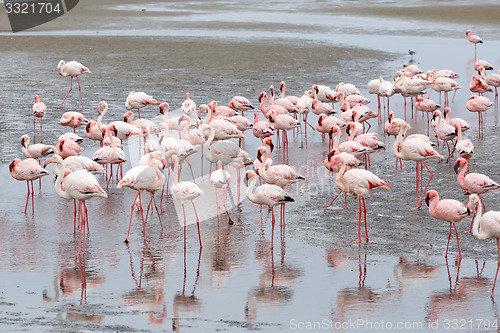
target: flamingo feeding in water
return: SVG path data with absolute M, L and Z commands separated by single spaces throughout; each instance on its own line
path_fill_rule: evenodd
M 33 181 L 42 177 L 49 174 L 47 170 L 41 167 L 39 163 L 33 158 L 28 158 L 24 160 L 20 160 L 19 158 L 15 158 L 9 165 L 9 170 L 11 175 L 14 179 L 27 182 L 27 186 L 28 190 L 24 213 L 26 214 L 29 200 L 30 196 L 32 199 L 32 212 L 34 215 L 34 196 Z M 31 190 L 30 187 L 30 181 L 31 183 Z
M 496 282 L 500 265 L 500 240 L 499 242 L 500 234 L 500 211 L 488 211 L 483 216 L 482 211 L 482 205 L 479 196 L 475 194 L 470 194 L 469 199 L 468 207 L 470 210 L 475 203 L 476 207 L 476 214 L 473 220 L 473 236 L 479 240 L 485 240 L 491 238 L 496 238 L 497 246 L 498 257 L 498 261 L 497 268 L 493 285 L 490 297 L 494 298 L 493 297 Z
M 247 198 L 252 202 L 256 204 L 262 205 L 266 205 L 271 207 L 272 217 L 272 227 L 271 244 L 271 248 L 273 248 L 274 231 L 275 221 L 274 211 L 274 207 L 280 204 L 284 204 L 288 202 L 294 202 L 294 199 L 281 188 L 278 186 L 270 184 L 263 184 L 259 186 L 253 191 L 257 181 L 257 174 L 252 170 L 246 171 L 244 182 L 248 186 L 247 191 Z M 249 183 L 250 178 L 251 182 Z
M 458 222 L 470 214 L 469 208 L 464 204 L 456 200 L 450 199 L 439 200 L 438 192 L 434 190 L 429 190 L 426 196 L 425 201 L 429 208 L 429 212 L 431 215 L 433 217 L 450 223 L 450 227 L 445 257 L 447 257 L 448 249 L 452 231 L 452 225 L 455 229 L 459 258 L 461 258 L 461 254 L 460 249 L 458 233 L 455 222 Z
M 76 61 L 70 61 L 66 63 L 63 59 L 57 64 L 58 73 L 62 76 L 71 76 L 70 88 L 68 92 L 64 98 L 61 104 L 58 108 L 62 107 L 65 100 L 69 94 L 72 90 L 72 86 L 73 78 L 76 77 L 78 84 L 81 102 L 81 108 L 83 108 L 83 102 L 82 98 L 81 89 L 78 76 L 83 73 L 87 72 L 92 73 L 89 68 L 86 67 L 80 63 Z
M 39 95 L 35 95 L 35 103 L 33 104 L 32 111 L 34 118 L 34 138 L 32 139 L 36 140 L 36 129 L 35 131 L 36 118 L 40 118 L 40 131 L 41 141 L 39 142 L 43 143 L 42 125 L 43 117 L 46 114 L 47 110 L 46 104 L 40 101 Z

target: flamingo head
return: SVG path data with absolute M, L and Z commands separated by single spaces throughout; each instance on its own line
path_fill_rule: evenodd
M 468 36 L 471 34 L 471 30 L 466 30 L 466 31 L 465 35 Z
M 58 71 L 59 75 L 63 75 L 62 70 L 63 65 L 64 67 L 65 62 L 64 60 L 60 60 L 60 61 L 57 66 Z
M 324 119 L 327 116 L 324 114 L 320 114 L 318 118 L 317 124 L 319 125 L 317 126 L 322 126 L 322 123 Z
M 29 136 L 27 135 L 23 135 L 21 138 L 21 143 L 22 147 L 27 148 L 27 146 L 29 143 Z
M 125 113 L 123 117 L 123 121 L 127 123 L 130 123 L 132 121 L 133 117 L 133 112 L 129 111 Z
M 65 141 L 66 140 L 61 140 L 61 142 L 60 140 L 56 146 L 57 150 L 60 152 L 64 151 L 63 150 L 63 148 Z
M 245 174 L 244 183 L 247 187 L 248 186 L 248 182 L 250 178 L 251 179 L 257 176 L 258 175 L 254 172 L 256 171 L 251 170 L 247 170 Z
M 477 208 L 477 204 L 481 203 L 480 202 L 480 199 L 478 195 L 476 194 L 471 194 L 469 197 L 469 201 L 467 205 L 468 210 L 469 208 L 470 213 L 475 213 Z M 474 205 L 476 205 L 476 209 L 473 210 L 472 207 Z
M 263 142 L 264 144 L 269 146 L 270 147 L 270 151 L 273 152 L 274 148 L 274 146 L 272 142 L 272 139 L 269 137 L 268 137 L 263 140 Z
M 258 101 L 259 99 L 259 103 L 260 101 L 261 103 L 263 98 L 267 98 L 267 95 L 264 91 L 260 93 L 259 97 Z
M 168 113 L 169 108 L 169 104 L 166 102 L 164 102 L 159 105 L 159 111 L 162 115 L 166 112 Z
M 101 115 L 101 110 L 107 106 L 107 102 L 103 101 L 99 102 L 99 104 L 97 110 L 98 114 Z
M 12 172 L 16 165 L 20 163 L 22 161 L 18 158 L 15 158 L 9 165 L 9 172 Z
M 282 81 L 280 83 L 280 92 L 283 92 L 285 89 L 285 83 L 286 82 Z
M 458 171 L 459 167 L 463 166 L 467 161 L 463 158 L 458 158 L 454 166 L 454 170 L 458 175 Z

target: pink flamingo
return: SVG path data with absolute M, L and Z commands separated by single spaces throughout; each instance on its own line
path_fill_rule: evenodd
M 101 145 L 102 147 L 103 135 L 102 131 L 98 129 L 97 122 L 94 120 L 90 120 L 86 126 L 84 130 L 84 134 L 88 139 L 101 142 L 100 143 L 100 147 Z
M 117 130 L 112 124 L 107 126 L 103 127 L 103 135 L 107 137 L 110 140 L 111 146 L 104 145 L 96 151 L 93 155 L 92 160 L 96 161 L 97 163 L 106 165 L 109 164 L 111 165 L 111 169 L 110 176 L 106 175 L 106 187 L 108 190 L 108 186 L 113 174 L 112 173 L 112 165 L 124 163 L 126 159 L 125 155 L 122 149 L 117 146 L 115 141 L 114 141 L 111 133 L 114 133 L 116 136 Z
M 469 139 L 463 139 L 462 136 L 462 130 L 461 125 L 457 123 L 456 122 L 455 127 L 457 134 L 457 140 L 455 144 L 455 150 L 460 156 L 461 157 L 467 160 L 471 158 L 473 156 L 474 152 L 474 147 L 472 143 Z
M 486 92 L 493 92 L 493 91 L 489 86 L 485 80 L 480 77 L 477 76 L 473 76 L 470 83 L 469 84 L 469 90 L 474 93 L 478 93 L 480 95 L 484 94 Z
M 483 201 L 481 195 L 491 190 L 500 189 L 500 185 L 494 181 L 489 177 L 483 174 L 477 173 L 470 173 L 466 174 L 466 170 L 468 170 L 468 161 L 463 158 L 458 158 L 454 167 L 455 172 L 459 175 L 457 179 L 458 184 L 465 194 L 477 194 L 481 200 L 484 210 L 485 206 Z M 472 221 L 471 224 L 470 229 L 465 232 L 470 232 L 472 229 Z M 458 170 L 461 166 L 462 168 L 459 173 Z
M 479 66 L 480 68 L 481 66 L 485 68 L 485 70 L 493 70 L 494 68 L 489 62 L 483 59 L 477 58 L 476 57 L 474 64 L 474 70 L 475 70 L 480 74 Z
M 58 108 L 62 107 L 65 100 L 69 94 L 72 90 L 72 83 L 74 76 L 77 79 L 80 96 L 81 102 L 81 108 L 83 108 L 83 102 L 82 98 L 81 89 L 78 76 L 81 74 L 86 72 L 91 73 L 90 69 L 86 67 L 80 63 L 76 61 L 70 61 L 66 63 L 63 59 L 57 64 L 58 73 L 63 76 L 70 76 L 71 78 L 70 84 L 70 88 L 68 92 L 64 98 L 61 104 Z
M 434 149 L 429 142 L 419 137 L 410 138 L 410 137 L 403 141 L 403 136 L 408 129 L 406 124 L 393 121 L 393 126 L 399 126 L 400 128 L 397 138 L 393 146 L 393 153 L 395 157 L 406 161 L 411 160 L 416 162 L 416 178 L 417 200 L 417 205 L 414 209 L 419 209 L 422 204 L 422 200 L 428 185 L 433 177 L 433 173 L 432 172 L 425 162 L 425 160 L 432 158 L 443 158 L 443 156 Z M 423 166 L 425 166 L 430 175 L 424 189 L 422 189 L 421 181 L 423 170 Z
M 139 92 L 131 91 L 127 97 L 125 103 L 125 107 L 128 111 L 129 110 L 137 109 L 138 113 L 138 118 L 140 119 L 141 118 L 140 113 L 140 108 L 144 108 L 146 105 L 151 104 L 161 104 L 151 96 L 143 92 Z
M 211 125 L 214 129 L 215 133 L 215 140 L 224 140 L 232 138 L 245 138 L 244 133 L 238 129 L 234 122 L 231 121 L 230 118 L 214 118 L 214 110 L 216 106 L 216 103 L 209 103 L 209 105 L 204 104 L 200 105 L 199 109 L 199 113 L 206 111 L 207 115 L 202 124 L 207 124 Z M 205 136 L 209 136 L 205 132 Z
M 288 146 L 288 142 L 287 131 L 300 127 L 300 121 L 291 116 L 287 114 L 277 114 L 276 110 L 269 110 L 268 117 L 269 121 L 273 124 L 274 128 L 283 132 L 283 145 L 286 149 Z
M 417 111 L 421 111 L 426 113 L 427 115 L 427 121 L 429 125 L 429 113 L 433 112 L 438 109 L 441 108 L 441 105 L 434 101 L 430 99 L 424 99 L 424 98 L 420 96 L 416 98 L 417 103 L 416 101 L 415 107 Z
M 186 98 L 181 105 L 181 108 L 184 114 L 186 114 L 189 116 L 196 111 L 196 103 L 190 97 L 190 93 L 188 92 L 185 93 Z
M 450 223 L 450 227 L 445 257 L 447 257 L 448 249 L 452 231 L 452 225 L 455 229 L 459 258 L 461 258 L 461 254 L 460 249 L 458 233 L 455 222 L 458 222 L 470 214 L 469 208 L 464 204 L 456 200 L 450 199 L 439 200 L 438 192 L 434 190 L 429 190 L 426 196 L 425 201 L 429 208 L 429 212 L 432 217 L 445 221 Z
M 386 98 L 387 100 L 387 110 L 389 110 L 390 106 L 390 97 L 394 95 L 395 94 L 394 87 L 393 83 L 389 81 L 384 80 L 382 76 L 380 76 L 379 79 L 380 83 L 378 87 L 378 96 L 382 97 L 382 99 Z M 385 109 L 385 103 L 384 105 L 384 111 Z
M 39 159 L 46 156 L 57 152 L 56 147 L 40 143 L 38 144 L 29 145 L 30 141 L 29 135 L 22 135 L 21 140 L 22 151 L 23 155 L 27 158 Z
M 163 158 L 163 154 L 158 151 L 149 154 L 147 161 L 147 165 L 138 165 L 128 170 L 117 185 L 117 188 L 121 188 L 125 186 L 137 191 L 137 193 L 131 207 L 131 213 L 127 236 L 126 235 L 125 243 L 129 243 L 129 237 L 134 207 L 137 200 L 138 200 L 142 218 L 144 239 L 146 240 L 145 220 L 144 220 L 141 196 L 141 191 L 148 191 L 152 195 L 148 204 L 147 215 L 153 201 L 161 224 L 161 217 L 154 196 L 155 192 L 165 184 L 165 177 L 163 173 L 159 168 L 157 164 L 153 164 L 152 160 L 155 159 L 159 161 Z
M 60 140 L 56 145 L 57 151 L 60 156 L 64 159 L 70 156 L 78 156 L 82 154 L 85 149 L 85 148 L 81 147 L 79 144 L 72 140 Z
M 270 96 L 269 105 L 279 105 L 283 107 L 290 113 L 294 113 L 299 112 L 299 110 L 297 106 L 293 104 L 290 100 L 283 97 L 281 97 L 277 99 L 275 99 L 275 92 L 273 84 L 269 87 L 270 91 Z
M 266 92 L 262 91 L 259 96 L 260 108 L 263 114 L 266 118 L 268 118 L 268 114 L 271 110 L 275 110 L 277 115 L 278 114 L 288 114 L 288 110 L 283 107 L 279 105 L 274 105 L 272 104 L 266 107 L 265 104 L 267 101 L 268 96 Z
M 87 209 L 85 201 L 93 197 L 101 197 L 106 198 L 108 197 L 104 190 L 100 186 L 95 176 L 86 170 L 80 170 L 71 172 L 65 176 L 66 171 L 65 167 L 65 163 L 60 156 L 57 155 L 52 158 L 52 163 L 57 163 L 60 167 L 59 172 L 54 187 L 57 194 L 62 198 L 69 200 L 79 200 L 78 212 L 80 223 L 80 234 L 78 254 L 81 252 L 81 248 L 82 234 L 85 233 L 86 226 L 88 231 L 88 222 Z M 83 252 L 85 254 L 85 241 L 84 239 Z
M 311 110 L 314 114 L 319 115 L 323 114 L 328 115 L 335 114 L 336 112 L 333 108 L 333 107 L 326 103 L 320 101 L 316 99 L 313 99 L 312 102 Z
M 222 161 L 220 159 L 217 163 L 217 169 L 210 174 L 210 182 L 215 188 L 215 198 L 217 210 L 217 219 L 219 223 L 219 208 L 222 202 L 224 203 L 225 211 L 227 215 L 228 219 L 228 224 L 232 226 L 233 222 L 229 215 L 227 207 L 227 189 L 231 180 L 229 172 L 223 169 Z M 217 191 L 218 189 L 222 189 L 222 196 L 219 202 Z
M 450 91 L 454 91 L 454 97 L 457 90 L 462 88 L 460 84 L 451 78 L 447 77 L 441 77 L 437 76 L 436 70 L 431 70 L 426 73 L 427 74 L 427 78 L 432 84 L 428 97 L 429 99 L 433 90 L 440 93 L 440 103 L 441 101 L 441 92 L 445 92 L 445 99 L 444 106 L 448 106 L 449 104 L 448 94 Z M 452 101 L 453 103 L 454 98 L 453 96 Z
M 354 135 L 353 127 L 355 123 L 352 122 L 348 124 L 346 130 L 346 134 L 350 136 L 349 140 L 352 140 L 359 143 L 363 146 L 367 148 L 368 150 L 367 154 L 365 154 L 365 166 L 369 169 L 371 166 L 370 158 L 370 154 L 381 150 L 385 150 L 385 144 L 373 133 L 366 133 L 355 136 Z
M 338 118 L 334 116 L 327 116 L 326 114 L 322 114 L 320 115 L 319 115 L 317 123 L 315 125 L 316 130 L 321 133 L 328 134 L 329 136 L 329 150 L 333 149 L 333 140 L 332 135 L 334 131 L 333 128 L 334 126 L 338 126 L 340 131 L 340 129 L 344 129 L 346 127 L 346 123 Z
M 264 120 L 263 121 L 259 121 L 259 115 L 257 111 L 255 111 L 254 114 L 254 119 L 252 131 L 254 136 L 262 140 L 275 134 L 274 130 L 276 130 L 272 124 L 268 121 Z
M 476 54 L 477 44 L 479 43 L 483 43 L 483 41 L 480 37 L 476 35 L 472 35 L 472 34 L 471 30 L 466 30 L 466 34 L 468 41 L 474 44 L 475 50 L 475 54 L 474 58 L 478 57 L 477 56 Z
M 473 95 L 466 103 L 466 108 L 471 112 L 477 112 L 479 115 L 479 135 L 478 139 L 483 139 L 483 129 L 482 131 L 483 125 L 482 113 L 485 112 L 493 106 L 493 104 L 487 97 L 483 96 Z
M 75 131 L 76 127 L 82 126 L 86 126 L 88 124 L 88 120 L 79 112 L 76 112 L 72 111 L 70 112 L 66 112 L 61 116 L 60 123 L 63 126 L 68 126 L 73 128 L 73 133 L 77 132 Z
M 262 140 L 262 144 L 263 146 L 267 146 L 270 148 L 265 150 L 266 152 L 266 160 L 265 169 L 266 169 L 272 166 L 273 164 L 271 153 L 274 149 L 274 146 L 272 142 L 272 139 L 268 137 Z M 253 161 L 253 168 L 256 173 L 259 174 L 259 170 L 260 166 L 263 162 L 257 158 Z
M 66 169 L 71 171 L 86 170 L 94 174 L 99 174 L 106 173 L 102 165 L 85 156 L 69 156 L 64 159 Z M 52 157 L 45 160 L 44 165 L 45 167 L 52 162 Z M 54 167 L 54 173 L 58 174 L 59 170 L 55 164 Z
M 266 205 L 271 207 L 272 217 L 272 222 L 271 220 L 272 227 L 271 244 L 271 248 L 273 248 L 274 233 L 275 219 L 274 211 L 274 207 L 280 204 L 284 204 L 288 202 L 294 202 L 294 199 L 281 188 L 278 186 L 270 184 L 263 184 L 259 186 L 253 191 L 257 181 L 257 174 L 252 170 L 247 170 L 245 176 L 244 182 L 248 186 L 247 191 L 247 198 L 252 202 L 256 204 L 262 205 Z M 250 178 L 252 181 L 249 183 Z
M 314 84 L 316 85 L 312 85 L 313 99 L 317 99 L 322 102 L 327 103 L 333 103 L 338 102 L 341 95 L 336 92 L 335 90 L 328 86 Z
M 368 243 L 369 238 L 367 229 L 366 216 L 366 206 L 364 197 L 368 195 L 374 188 L 383 187 L 391 189 L 389 185 L 374 174 L 367 170 L 363 169 L 350 169 L 346 171 L 347 165 L 345 158 L 340 160 L 342 164 L 336 178 L 336 184 L 340 191 L 347 193 L 350 193 L 358 197 L 359 208 L 358 231 L 358 239 L 354 241 L 358 243 L 365 239 Z M 362 213 L 364 214 L 365 234 L 365 238 L 361 240 L 361 217 Z M 332 161 L 332 169 L 338 161 L 338 157 Z
M 20 160 L 19 158 L 15 158 L 9 165 L 9 170 L 11 175 L 14 179 L 27 182 L 27 186 L 28 190 L 24 213 L 26 214 L 30 196 L 32 200 L 32 212 L 34 215 L 34 196 L 33 181 L 42 177 L 49 174 L 49 173 L 46 169 L 42 168 L 36 160 L 32 158 L 28 158 L 24 160 Z M 31 183 L 31 190 L 30 187 L 30 181 Z
M 134 126 L 138 128 L 142 131 L 143 134 L 148 132 L 146 131 L 154 132 L 156 128 L 156 126 L 154 122 L 148 119 L 143 118 L 134 120 L 134 115 L 132 111 L 127 111 L 123 116 L 123 122 L 127 123 Z M 130 128 L 130 132 L 134 132 L 134 135 L 136 132 L 134 127 L 126 126 Z M 120 134 L 120 129 L 118 126 L 118 130 Z M 139 135 L 141 134 L 136 134 Z
M 179 182 L 179 157 L 175 154 L 171 155 L 171 159 L 174 164 L 173 177 L 171 189 L 174 199 L 180 200 L 182 206 L 184 219 L 184 248 L 186 248 L 186 234 L 187 224 L 185 212 L 184 201 L 191 201 L 196 218 L 200 248 L 202 248 L 202 244 L 201 237 L 199 220 L 193 200 L 200 196 L 204 194 L 204 193 L 194 182 L 186 181 Z
M 42 125 L 43 117 L 46 114 L 47 110 L 45 103 L 41 102 L 39 96 L 40 95 L 35 95 L 35 103 L 33 104 L 32 111 L 34 118 L 34 140 L 36 140 L 36 132 L 35 128 L 36 118 L 40 118 L 40 131 L 41 141 L 39 142 L 43 143 Z
M 334 159 L 340 160 L 340 162 L 346 161 L 347 170 L 354 168 L 358 168 L 365 163 L 362 162 L 353 155 L 345 152 L 340 152 L 336 147 L 329 152 L 327 156 L 324 160 L 324 165 L 330 173 L 338 173 L 343 163 L 332 163 Z M 343 191 L 339 191 L 339 192 L 329 204 L 324 207 L 328 207 L 332 205 L 337 198 Z M 348 207 L 347 206 L 347 195 L 345 192 L 345 204 L 344 208 Z
M 492 73 L 486 76 L 485 73 L 485 67 L 481 66 L 477 69 L 480 73 L 482 79 L 489 85 L 494 87 L 495 89 L 495 103 L 498 107 L 498 87 L 500 87 L 500 72 L 498 73 Z
M 255 108 L 254 107 L 250 101 L 246 97 L 240 96 L 234 96 L 230 101 L 228 104 L 228 107 L 232 108 L 243 113 L 241 114 L 243 115 L 245 111 L 251 110 Z
M 354 85 L 349 83 L 339 82 L 334 90 L 338 93 L 344 93 L 345 98 L 346 97 L 350 95 L 356 94 L 357 95 L 362 95 L 358 88 Z
M 406 64 L 402 67 L 404 68 L 400 71 L 404 72 L 411 73 L 412 76 L 415 76 L 419 74 L 422 74 L 423 72 L 417 65 L 411 64 L 413 65 Z
M 471 209 L 473 204 L 477 205 L 476 206 L 476 215 L 473 219 L 473 227 L 472 231 L 475 238 L 479 240 L 485 240 L 491 238 L 496 238 L 497 243 L 498 261 L 497 268 L 491 294 L 490 293 L 490 297 L 493 298 L 494 291 L 500 265 L 500 240 L 499 242 L 500 234 L 500 212 L 496 211 L 492 211 L 486 212 L 483 216 L 482 211 L 482 207 L 479 196 L 475 194 L 470 194 L 469 199 L 468 208 Z
M 443 110 L 443 112 L 444 118 L 446 123 L 455 126 L 457 123 L 460 127 L 462 132 L 464 132 L 470 129 L 471 129 L 471 127 L 464 119 L 460 118 L 450 118 L 451 114 L 451 108 L 446 106 Z
M 453 141 L 457 135 L 455 127 L 451 125 L 446 123 L 446 121 L 442 118 L 441 111 L 435 110 L 433 116 L 433 120 L 437 123 L 434 129 L 439 143 L 439 139 L 443 141 L 443 145 L 442 152 L 444 152 L 444 143 L 446 143 L 448 150 L 448 157 L 445 163 L 448 163 L 452 152 L 449 146 L 449 141 Z

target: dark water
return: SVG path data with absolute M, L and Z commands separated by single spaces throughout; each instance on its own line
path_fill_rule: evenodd
M 490 109 L 485 116 L 484 140 L 478 140 L 477 116 L 465 110 L 465 103 L 472 94 L 467 89 L 472 74 L 473 48 L 463 35 L 467 25 L 459 23 L 442 24 L 444 34 L 430 37 L 418 30 L 423 22 L 416 20 L 390 38 L 378 19 L 366 19 L 360 28 L 354 16 L 342 16 L 350 35 L 337 34 L 325 41 L 335 27 L 326 15 L 296 16 L 279 33 L 263 34 L 272 25 L 271 13 L 259 16 L 244 6 L 245 40 L 235 39 L 239 32 L 215 27 L 217 23 L 227 25 L 225 17 L 207 14 L 200 3 L 176 3 L 178 20 L 209 26 L 208 30 L 131 28 L 139 38 L 129 38 L 128 25 L 102 27 L 108 36 L 99 38 L 62 31 L 2 37 L 2 57 L 0 78 L 5 87 L 0 91 L 2 156 L 0 204 L 0 326 L 3 331 L 240 331 L 257 330 L 267 332 L 313 329 L 326 330 L 493 331 L 499 312 L 498 305 L 489 298 L 498 258 L 494 241 L 477 241 L 469 234 L 459 234 L 463 260 L 456 260 L 456 242 L 452 238 L 447 262 L 443 256 L 449 225 L 432 218 L 425 207 L 415 211 L 414 164 L 407 162 L 402 170 L 393 170 L 392 138 L 382 137 L 382 127 L 373 119 L 371 131 L 379 133 L 389 149 L 372 156 L 372 171 L 391 185 L 392 190 L 376 190 L 367 200 L 370 242 L 359 246 L 351 243 L 356 237 L 357 201 L 350 197 L 345 210 L 341 199 L 330 208 L 323 208 L 338 191 L 322 164 L 328 147 L 319 134 L 309 130 L 303 146 L 298 134 L 290 136 L 289 158 L 284 158 L 282 147 L 273 153 L 275 163 L 289 163 L 306 177 L 306 181 L 287 190 L 297 201 L 287 205 L 284 232 L 276 225 L 273 251 L 270 247 L 270 212 L 244 200 L 230 212 L 235 224 L 228 227 L 225 217 L 205 219 L 201 225 L 204 248 L 200 253 L 194 224 L 188 227 L 188 250 L 183 250 L 183 234 L 179 222 L 179 207 L 169 198 L 163 203 L 162 228 L 154 214 L 148 221 L 144 243 L 139 215 L 134 213 L 130 245 L 124 243 L 134 191 L 111 188 L 109 200 L 89 200 L 90 233 L 87 238 L 87 254 L 78 257 L 78 237 L 73 236 L 71 202 L 60 199 L 53 191 L 53 175 L 43 178 L 41 191 L 35 185 L 35 213 L 23 214 L 26 186 L 10 177 L 7 163 L 20 156 L 20 135 L 32 132 L 31 107 L 35 93 L 40 95 L 50 109 L 44 119 L 44 142 L 52 142 L 65 131 L 58 122 L 63 111 L 81 111 L 75 86 L 62 111 L 55 109 L 68 89 L 68 79 L 59 77 L 54 67 L 60 59 L 77 59 L 91 68 L 94 74 L 80 77 L 84 95 L 84 115 L 95 120 L 98 101 L 107 100 L 111 106 L 107 121 L 118 120 L 125 111 L 123 104 L 129 90 L 144 91 L 171 104 L 173 116 L 178 114 L 186 90 L 199 105 L 214 99 L 225 105 L 233 95 L 244 95 L 257 105 L 259 92 L 284 79 L 290 94 L 300 95 L 314 83 L 334 86 L 341 81 L 355 83 L 365 95 L 367 82 L 381 75 L 388 80 L 402 64 L 411 61 L 424 70 L 450 68 L 460 74 L 460 89 L 452 106 L 453 116 L 464 118 L 474 127 L 464 135 L 472 140 L 477 150 L 470 168 L 498 180 L 498 109 Z M 435 161 L 428 163 L 435 176 L 428 187 L 438 190 L 441 197 L 467 201 L 459 189 L 453 169 Z M 478 54 L 499 68 L 499 40 L 489 40 L 478 47 Z M 194 201 L 205 217 L 214 212 L 210 193 Z M 415 132 L 425 133 L 425 118 L 418 114 L 416 124 L 409 108 L 406 114 Z M 129 11 L 144 7 L 149 11 L 166 9 L 159 4 L 127 5 L 108 8 Z M 242 146 L 254 157 L 259 142 L 249 133 Z M 402 96 L 393 96 L 390 106 L 400 118 L 404 116 Z M 498 193 L 487 193 L 484 198 L 487 209 L 496 209 Z M 135 163 L 137 142 L 132 140 L 126 146 L 129 162 Z M 286 6 L 290 12 L 300 10 L 302 5 L 275 2 L 268 11 Z M 476 33 L 492 36 L 496 26 L 483 24 Z M 159 121 L 156 107 L 147 107 L 141 114 Z M 91 156 L 98 145 L 86 141 L 84 155 Z M 322 30 L 311 29 L 311 22 L 324 23 Z M 263 26 L 262 32 L 249 25 L 256 20 Z M 412 59 L 406 53 L 408 47 L 418 51 Z M 199 154 L 190 157 L 194 166 L 199 165 Z M 372 101 L 370 108 L 376 109 L 376 98 L 367 95 Z M 464 231 L 470 218 L 457 225 Z M 387 21 L 391 27 L 396 27 L 399 20 Z M 365 33 L 380 30 L 380 37 Z M 189 173 L 183 170 L 183 178 L 190 179 Z

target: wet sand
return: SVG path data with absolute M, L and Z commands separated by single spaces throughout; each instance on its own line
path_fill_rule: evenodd
M 288 190 L 297 201 L 287 206 L 287 224 L 281 237 L 277 225 L 274 251 L 270 250 L 270 214 L 245 200 L 231 214 L 236 223 L 230 228 L 222 218 L 218 228 L 216 219 L 202 222 L 203 251 L 199 252 L 194 225 L 188 229 L 188 250 L 182 250 L 182 234 L 171 197 L 164 204 L 163 229 L 154 214 L 147 226 L 148 241 L 143 243 L 139 215 L 134 214 L 131 245 L 123 245 L 134 191 L 110 188 L 110 199 L 89 201 L 90 234 L 87 239 L 87 255 L 77 257 L 78 239 L 72 233 L 72 204 L 57 197 L 53 190 L 53 175 L 43 178 L 42 190 L 35 189 L 35 214 L 23 214 L 26 186 L 10 177 L 7 164 L 20 154 L 20 135 L 33 132 L 31 112 L 34 94 L 40 94 L 50 110 L 44 118 L 44 142 L 52 142 L 65 131 L 58 122 L 63 111 L 80 111 L 90 119 L 97 119 L 97 103 L 104 99 L 110 104 L 109 121 L 118 120 L 125 111 L 123 103 L 130 90 L 144 91 L 172 105 L 172 115 L 178 115 L 186 90 L 198 104 L 216 100 L 225 105 L 233 95 L 247 96 L 256 106 L 259 92 L 284 79 L 290 94 L 300 95 L 315 82 L 334 86 L 341 81 L 354 83 L 366 94 L 366 82 L 381 75 L 387 79 L 408 60 L 407 44 L 395 46 L 386 52 L 370 45 L 387 41 L 359 35 L 366 47 L 336 45 L 336 41 L 320 42 L 316 31 L 309 25 L 242 22 L 235 26 L 226 22 L 194 22 L 195 26 L 221 30 L 212 37 L 194 36 L 171 37 L 161 30 L 146 30 L 164 14 L 148 10 L 121 10 L 109 16 L 109 9 L 124 2 L 87 2 L 79 4 L 73 12 L 40 27 L 33 33 L 0 35 L 2 55 L 0 70 L 2 118 L 0 136 L 2 144 L 0 184 L 4 190 L 0 194 L 0 275 L 6 286 L 0 290 L 0 326 L 6 330 L 51 331 L 168 331 L 290 331 L 291 320 L 343 322 L 350 319 L 414 321 L 428 326 L 438 319 L 485 319 L 498 319 L 498 306 L 488 298 L 496 266 L 495 242 L 479 242 L 470 235 L 460 233 L 463 261 L 456 261 L 456 243 L 452 237 L 448 263 L 443 258 L 449 226 L 430 217 L 426 207 L 414 211 L 414 164 L 406 162 L 403 170 L 393 170 L 394 160 L 391 151 L 393 139 L 381 136 L 389 149 L 372 158 L 372 171 L 393 186 L 393 191 L 375 191 L 367 200 L 370 242 L 357 247 L 350 242 L 356 238 L 357 201 L 351 197 L 345 210 L 341 199 L 331 208 L 322 207 L 337 193 L 333 180 L 322 166 L 327 144 L 318 133 L 310 131 L 303 147 L 298 136 L 291 138 L 289 158 L 284 160 L 281 148 L 272 153 L 275 163 L 288 162 L 306 176 L 306 181 Z M 473 50 L 460 29 L 459 37 L 449 35 L 453 29 L 447 26 L 446 35 L 432 40 L 413 35 L 419 47 L 414 62 L 424 69 L 449 67 L 460 73 L 462 86 L 453 105 L 454 114 L 477 126 L 477 117 L 465 111 Z M 490 143 L 498 138 L 498 109 L 491 109 L 486 116 L 485 140 L 477 140 L 477 127 L 466 134 L 476 146 L 475 170 L 500 181 L 496 155 L 498 148 Z M 56 109 L 69 87 L 69 79 L 57 75 L 56 66 L 59 59 L 77 59 L 90 68 L 94 74 L 80 76 L 84 101 L 84 111 L 80 109 L 76 85 L 61 110 Z M 451 168 L 433 161 L 428 164 L 435 174 L 430 187 L 438 190 L 441 196 L 466 202 L 456 183 L 456 176 Z M 498 40 L 492 39 L 478 48 L 481 55 L 499 67 Z M 224 37 L 225 31 L 234 28 L 264 32 L 260 38 L 238 39 Z M 390 13 L 427 19 L 425 8 L 390 9 Z M 311 33 L 311 39 L 277 38 L 271 33 L 284 31 Z M 259 143 L 250 133 L 242 146 L 253 155 Z M 403 116 L 402 96 L 395 96 L 390 103 L 398 116 Z M 147 107 L 140 114 L 159 121 L 157 107 Z M 485 197 L 486 206 L 495 209 L 498 193 L 488 193 Z M 90 157 L 99 144 L 85 141 L 85 155 Z M 458 24 L 471 8 L 456 6 Z M 419 116 L 413 130 L 424 132 L 424 118 Z M 106 30 L 125 30 L 126 37 L 106 34 Z M 435 54 L 456 54 L 450 60 L 436 59 Z M 181 5 L 168 16 L 184 17 Z M 184 28 L 189 24 L 176 22 L 170 28 Z M 149 37 L 128 35 L 135 29 Z M 375 120 L 371 131 L 383 133 Z M 373 101 L 369 107 L 376 109 L 376 97 L 366 95 Z M 169 20 L 161 21 L 161 29 L 169 25 Z M 459 224 L 463 231 L 470 218 Z M 196 166 L 199 154 L 192 157 Z M 350 13 L 344 6 L 339 12 Z M 366 326 L 357 331 L 371 331 Z M 485 270 L 479 273 L 484 260 Z

